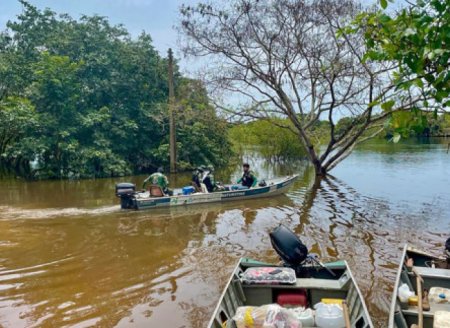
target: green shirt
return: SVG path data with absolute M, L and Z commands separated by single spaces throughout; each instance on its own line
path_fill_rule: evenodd
M 164 174 L 157 172 L 151 175 L 144 181 L 143 188 L 145 188 L 146 184 L 149 183 L 153 185 L 158 185 L 163 191 L 166 190 L 169 184 L 167 177 Z

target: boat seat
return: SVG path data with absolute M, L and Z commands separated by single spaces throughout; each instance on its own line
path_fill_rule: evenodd
M 449 279 L 450 277 L 450 270 L 448 269 L 432 268 L 424 267 L 414 266 L 414 270 L 415 270 L 423 277 L 429 277 Z M 411 276 L 414 273 L 410 273 Z
M 450 310 L 450 304 L 448 303 L 430 303 L 430 310 L 428 311 L 423 311 L 424 318 L 425 317 L 433 317 L 436 312 L 441 311 L 449 312 Z M 413 315 L 417 316 L 418 314 L 418 307 L 416 306 L 408 306 L 408 308 L 401 311 L 405 314 Z
M 346 284 L 348 280 L 343 281 L 339 280 L 324 279 L 316 278 L 297 278 L 296 283 L 292 285 L 283 285 L 285 284 L 276 285 L 276 289 L 300 289 L 298 288 L 306 289 L 333 290 L 345 290 Z M 243 288 L 248 289 L 256 289 L 273 288 L 273 285 L 255 284 L 248 285 L 243 285 Z
M 149 189 L 150 197 L 164 197 L 165 195 L 163 191 L 160 186 L 156 185 L 150 185 Z

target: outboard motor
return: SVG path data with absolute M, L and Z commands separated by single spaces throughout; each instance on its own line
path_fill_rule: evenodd
M 445 246 L 445 254 L 447 262 L 447 268 L 450 268 L 450 239 L 449 237 L 446 241 Z
M 294 233 L 284 225 L 280 225 L 269 234 L 271 241 L 273 247 L 280 257 L 287 267 L 288 266 L 294 268 L 294 269 L 302 264 L 306 259 L 308 255 L 308 249 Z
M 115 195 L 121 199 L 121 208 L 123 209 L 127 209 L 134 208 L 134 204 L 133 197 L 135 195 L 136 191 L 136 185 L 132 183 L 117 183 L 115 187 Z
M 272 245 L 275 250 L 280 257 L 286 267 L 289 267 L 295 270 L 297 277 L 308 277 L 312 268 L 319 266 L 324 268 L 333 276 L 337 276 L 330 269 L 326 267 L 318 260 L 317 255 L 308 255 L 308 249 L 297 236 L 297 235 L 284 225 L 280 224 L 279 226 L 269 233 Z

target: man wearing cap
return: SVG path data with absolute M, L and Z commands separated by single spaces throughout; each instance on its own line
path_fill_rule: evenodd
M 168 188 L 169 182 L 167 177 L 163 174 L 164 170 L 161 166 L 155 173 L 151 174 L 148 178 L 144 180 L 143 187 L 144 190 L 148 182 L 152 185 L 158 185 L 165 194 L 172 195 L 172 191 Z

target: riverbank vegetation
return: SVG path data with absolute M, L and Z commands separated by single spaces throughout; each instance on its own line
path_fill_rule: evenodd
M 281 162 L 286 161 L 307 160 L 307 155 L 306 151 L 298 139 L 298 137 L 292 129 L 282 127 L 292 125 L 287 119 L 274 119 L 269 120 L 254 120 L 246 123 L 234 124 L 228 131 L 229 139 L 233 146 L 233 153 L 240 154 L 246 153 L 250 147 L 256 147 L 260 156 L 270 161 L 277 161 Z M 375 138 L 389 142 L 397 142 L 401 139 L 440 137 L 450 137 L 450 114 L 444 115 L 445 114 L 437 115 L 433 112 L 414 111 L 416 112 L 403 111 L 394 113 L 390 117 L 385 120 L 382 131 Z M 326 121 L 321 121 L 314 130 L 315 143 L 318 145 L 326 145 L 329 141 L 329 129 Z M 344 132 L 352 122 L 347 118 L 341 118 L 336 125 L 336 135 Z M 370 137 L 370 134 L 363 134 L 363 137 Z
M 450 136 L 450 115 L 437 115 L 433 112 L 415 111 L 417 112 L 403 112 L 393 113 L 392 117 L 386 122 L 384 132 L 380 136 L 384 137 L 389 140 L 397 141 L 401 138 L 422 137 L 446 137 Z
M 268 160 L 281 161 L 307 159 L 307 154 L 305 149 L 299 141 L 293 125 L 288 119 L 273 118 L 270 120 L 254 120 L 246 123 L 236 124 L 231 127 L 229 131 L 229 137 L 235 153 L 240 154 L 244 153 L 248 147 L 257 146 L 261 156 Z M 313 130 L 316 144 L 326 143 L 328 133 L 326 123 L 322 122 L 318 122 Z
M 301 159 L 306 157 L 306 152 L 300 143 L 298 143 L 297 136 L 288 129 L 274 125 L 271 121 L 258 120 L 244 124 L 234 125 L 229 131 L 229 137 L 233 145 L 234 152 L 238 154 L 242 154 L 250 147 L 256 146 L 261 156 L 266 159 L 276 161 Z M 278 120 L 283 124 L 290 124 L 284 120 Z
M 50 10 L 40 10 L 25 1 L 21 1 L 24 9 L 15 21 L 10 21 L 0 37 L 0 164 L 19 175 L 37 178 L 66 178 L 114 176 L 151 171 L 157 167 L 168 163 L 168 102 L 167 60 L 154 49 L 150 35 L 144 33 L 133 39 L 123 26 L 111 26 L 106 18 L 95 16 L 82 16 L 78 21 L 67 15 L 58 15 Z M 228 125 L 217 116 L 202 83 L 185 77 L 176 69 L 175 78 L 178 113 L 177 127 L 180 168 L 203 164 L 222 165 L 228 160 L 229 145 L 224 130 Z
M 195 6 L 187 5 L 182 7 L 180 29 L 186 41 L 183 49 L 186 55 L 209 58 L 204 74 L 210 83 L 227 93 L 236 94 L 248 101 L 244 108 L 223 104 L 227 111 L 246 118 L 264 120 L 285 119 L 284 129 L 292 129 L 319 177 L 325 175 L 350 154 L 356 145 L 383 132 L 393 118 L 391 129 L 396 129 L 395 120 L 400 120 L 403 114 L 420 111 L 438 113 L 448 106 L 449 52 L 446 46 L 449 42 L 448 23 L 449 10 L 438 1 L 420 1 L 390 18 L 382 9 L 372 8 L 368 10 L 355 1 L 304 1 L 237 0 L 226 3 L 201 3 Z M 316 122 L 326 122 L 328 138 L 325 144 L 316 140 L 313 130 Z M 402 135 L 394 130 L 394 141 Z M 387 6 L 387 1 L 381 1 L 383 7 Z

